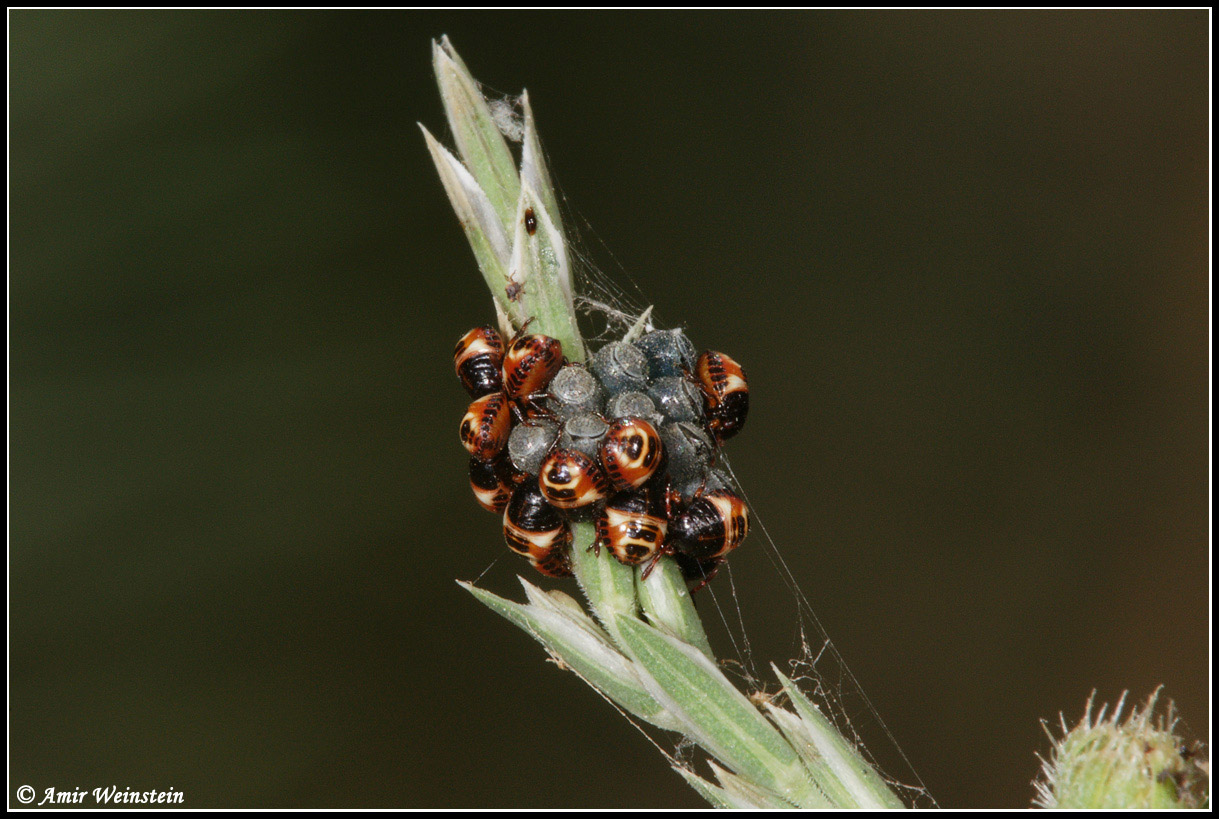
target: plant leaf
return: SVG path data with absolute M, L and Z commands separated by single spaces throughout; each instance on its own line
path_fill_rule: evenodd
M 799 717 L 788 711 L 774 707 L 767 703 L 764 707 L 767 714 L 788 740 L 800 757 L 813 782 L 824 792 L 831 803 L 840 808 L 860 808 L 859 801 L 833 774 L 809 737 L 804 724 Z
M 813 785 L 795 752 L 773 725 L 728 681 L 714 664 L 696 648 L 640 621 L 619 615 L 617 619 L 619 644 L 642 667 L 641 679 L 645 688 L 664 708 L 684 723 L 683 731 L 739 775 L 797 805 L 828 804 Z
M 715 659 L 700 619 L 690 600 L 690 594 L 680 569 L 673 559 L 664 556 L 655 566 L 646 580 L 642 578 L 647 566 L 636 567 L 635 576 L 636 588 L 641 608 L 651 624 L 696 647 L 711 660 Z
M 704 779 L 693 772 L 678 765 L 672 765 L 673 769 L 694 789 L 715 808 L 728 809 L 758 807 L 755 805 L 739 804 L 722 788 Z
M 772 663 L 773 669 L 796 712 L 803 722 L 804 732 L 814 751 L 823 761 L 831 777 L 852 795 L 857 806 L 863 808 L 904 808 L 904 804 L 879 775 L 855 750 L 811 701 Z
M 521 578 L 532 601 L 531 605 L 519 604 L 463 582 L 459 583 L 487 606 L 534 637 L 552 654 L 589 684 L 635 716 L 661 728 L 676 730 L 679 723 L 655 701 L 640 682 L 632 661 L 616 649 L 596 623 L 582 613 L 578 617 L 567 607 L 552 601 L 542 602 L 538 596 L 547 594 Z
M 515 162 L 507 143 L 499 129 L 477 84 L 445 35 L 439 43 L 433 41 L 433 65 L 446 114 L 460 156 L 474 178 L 487 195 L 505 230 L 509 231 L 520 189 L 520 180 Z
M 741 807 L 767 809 L 793 809 L 797 806 L 724 769 L 711 760 L 709 764 L 728 798 Z M 831 807 L 829 802 L 822 804 L 803 807 Z
M 527 91 L 524 91 L 521 99 L 524 121 L 524 134 L 520 174 L 522 184 L 531 186 L 542 199 L 542 203 L 556 230 L 562 235 L 563 227 L 555 191 L 545 161 Z
M 538 318 L 547 329 L 547 333 L 562 342 L 564 355 L 571 361 L 585 361 L 584 346 L 576 321 L 565 240 L 550 220 L 535 191 L 527 184 L 521 187 L 519 200 L 517 204 L 512 253 L 508 266 L 510 280 L 520 287 L 516 298 L 509 298 L 507 310 L 518 328 L 529 318 Z M 529 227 L 528 214 L 532 214 L 532 233 Z
M 466 168 L 420 124 L 426 142 L 446 192 L 470 244 L 481 272 L 495 300 L 499 302 L 504 299 L 508 283 L 508 265 L 511 258 L 511 249 L 507 233 L 486 194 Z
M 595 615 L 617 643 L 621 644 L 618 633 L 617 616 L 622 614 L 634 620 L 638 611 L 638 603 L 635 594 L 633 569 L 618 562 L 603 548 L 598 557 L 590 549 L 595 535 L 592 522 L 583 521 L 573 524 L 573 543 L 571 549 L 571 558 L 575 575 Z

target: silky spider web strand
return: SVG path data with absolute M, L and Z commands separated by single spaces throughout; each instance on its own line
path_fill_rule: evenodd
M 911 772 L 919 781 L 919 787 L 907 786 L 926 793 L 926 787 L 883 720 L 834 644 L 787 564 L 760 515 L 756 513 L 755 508 L 726 457 L 721 460 L 729 474 L 735 489 L 745 501 L 756 524 L 763 534 L 765 546 L 764 550 L 776 571 L 797 601 L 801 621 L 807 614 L 823 642 L 818 659 L 828 650 L 840 675 L 844 675 L 849 679 L 854 691 L 863 701 L 872 718 L 876 720 Z M 859 751 L 870 756 L 862 742 L 852 720 L 845 710 L 839 709 L 845 728 L 851 731 Z M 836 687 L 841 691 L 841 679 Z
M 734 575 L 730 565 L 726 565 L 725 568 L 729 583 L 730 594 L 732 598 L 741 634 L 746 663 L 751 678 L 750 683 L 757 686 L 757 680 L 760 675 L 753 656 L 752 648 L 744 622 L 744 618 L 736 588 Z
M 908 757 L 858 681 L 853 672 L 842 657 L 798 583 L 760 516 L 756 514 L 755 508 L 728 461 L 725 457 L 721 462 L 728 471 L 735 488 L 744 500 L 763 535 L 766 546 L 764 550 L 790 591 L 794 594 L 824 642 L 822 653 L 828 648 L 838 668 L 849 680 L 855 692 L 863 701 L 871 716 L 881 728 L 889 741 L 898 752 L 903 762 L 918 782 L 918 786 L 902 786 L 926 795 L 935 807 L 939 807 Z M 873 766 L 877 765 L 862 742 L 857 742 L 857 751 L 867 757 Z M 844 714 L 847 724 L 858 739 L 851 720 Z M 897 784 L 894 779 L 890 784 Z

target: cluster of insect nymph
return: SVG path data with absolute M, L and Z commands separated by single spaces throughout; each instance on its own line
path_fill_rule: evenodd
M 748 533 L 748 509 L 716 462 L 723 442 L 741 430 L 749 409 L 748 385 L 742 366 L 726 355 L 711 350 L 698 355 L 682 330 L 652 330 L 632 340 L 610 341 L 593 354 L 586 365 L 565 360 L 560 340 L 527 332 L 529 321 L 507 343 L 491 325 L 472 329 L 456 345 L 454 361 L 458 377 L 473 399 L 460 425 L 460 441 L 470 453 L 469 478 L 476 499 L 483 508 L 503 515 L 504 538 L 511 550 L 527 558 L 539 572 L 554 577 L 571 576 L 572 520 L 593 520 L 595 529 L 594 550 L 606 549 L 622 564 L 643 566 L 644 579 L 663 555 L 673 555 L 694 592 L 703 587 Z

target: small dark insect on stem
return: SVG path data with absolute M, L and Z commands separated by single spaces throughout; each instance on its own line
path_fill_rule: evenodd
M 528 234 L 533 235 L 535 234 L 537 227 L 536 217 L 532 208 L 526 208 L 524 215 L 524 223 Z

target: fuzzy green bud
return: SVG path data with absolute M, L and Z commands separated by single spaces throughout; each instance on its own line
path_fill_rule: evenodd
M 1069 729 L 1062 723 L 1062 736 L 1058 738 L 1047 728 L 1054 745 L 1050 758 L 1042 761 L 1042 777 L 1035 785 L 1038 792 L 1037 804 L 1045 808 L 1068 809 L 1122 809 L 1197 808 L 1206 805 L 1209 791 L 1209 764 L 1198 746 L 1188 746 L 1173 732 L 1176 722 L 1172 705 L 1158 718 L 1154 713 L 1159 693 L 1157 689 L 1143 709 L 1133 708 L 1125 720 L 1121 719 L 1125 696 L 1107 719 L 1104 706 L 1094 718 L 1090 698 L 1084 717 L 1076 727 Z

